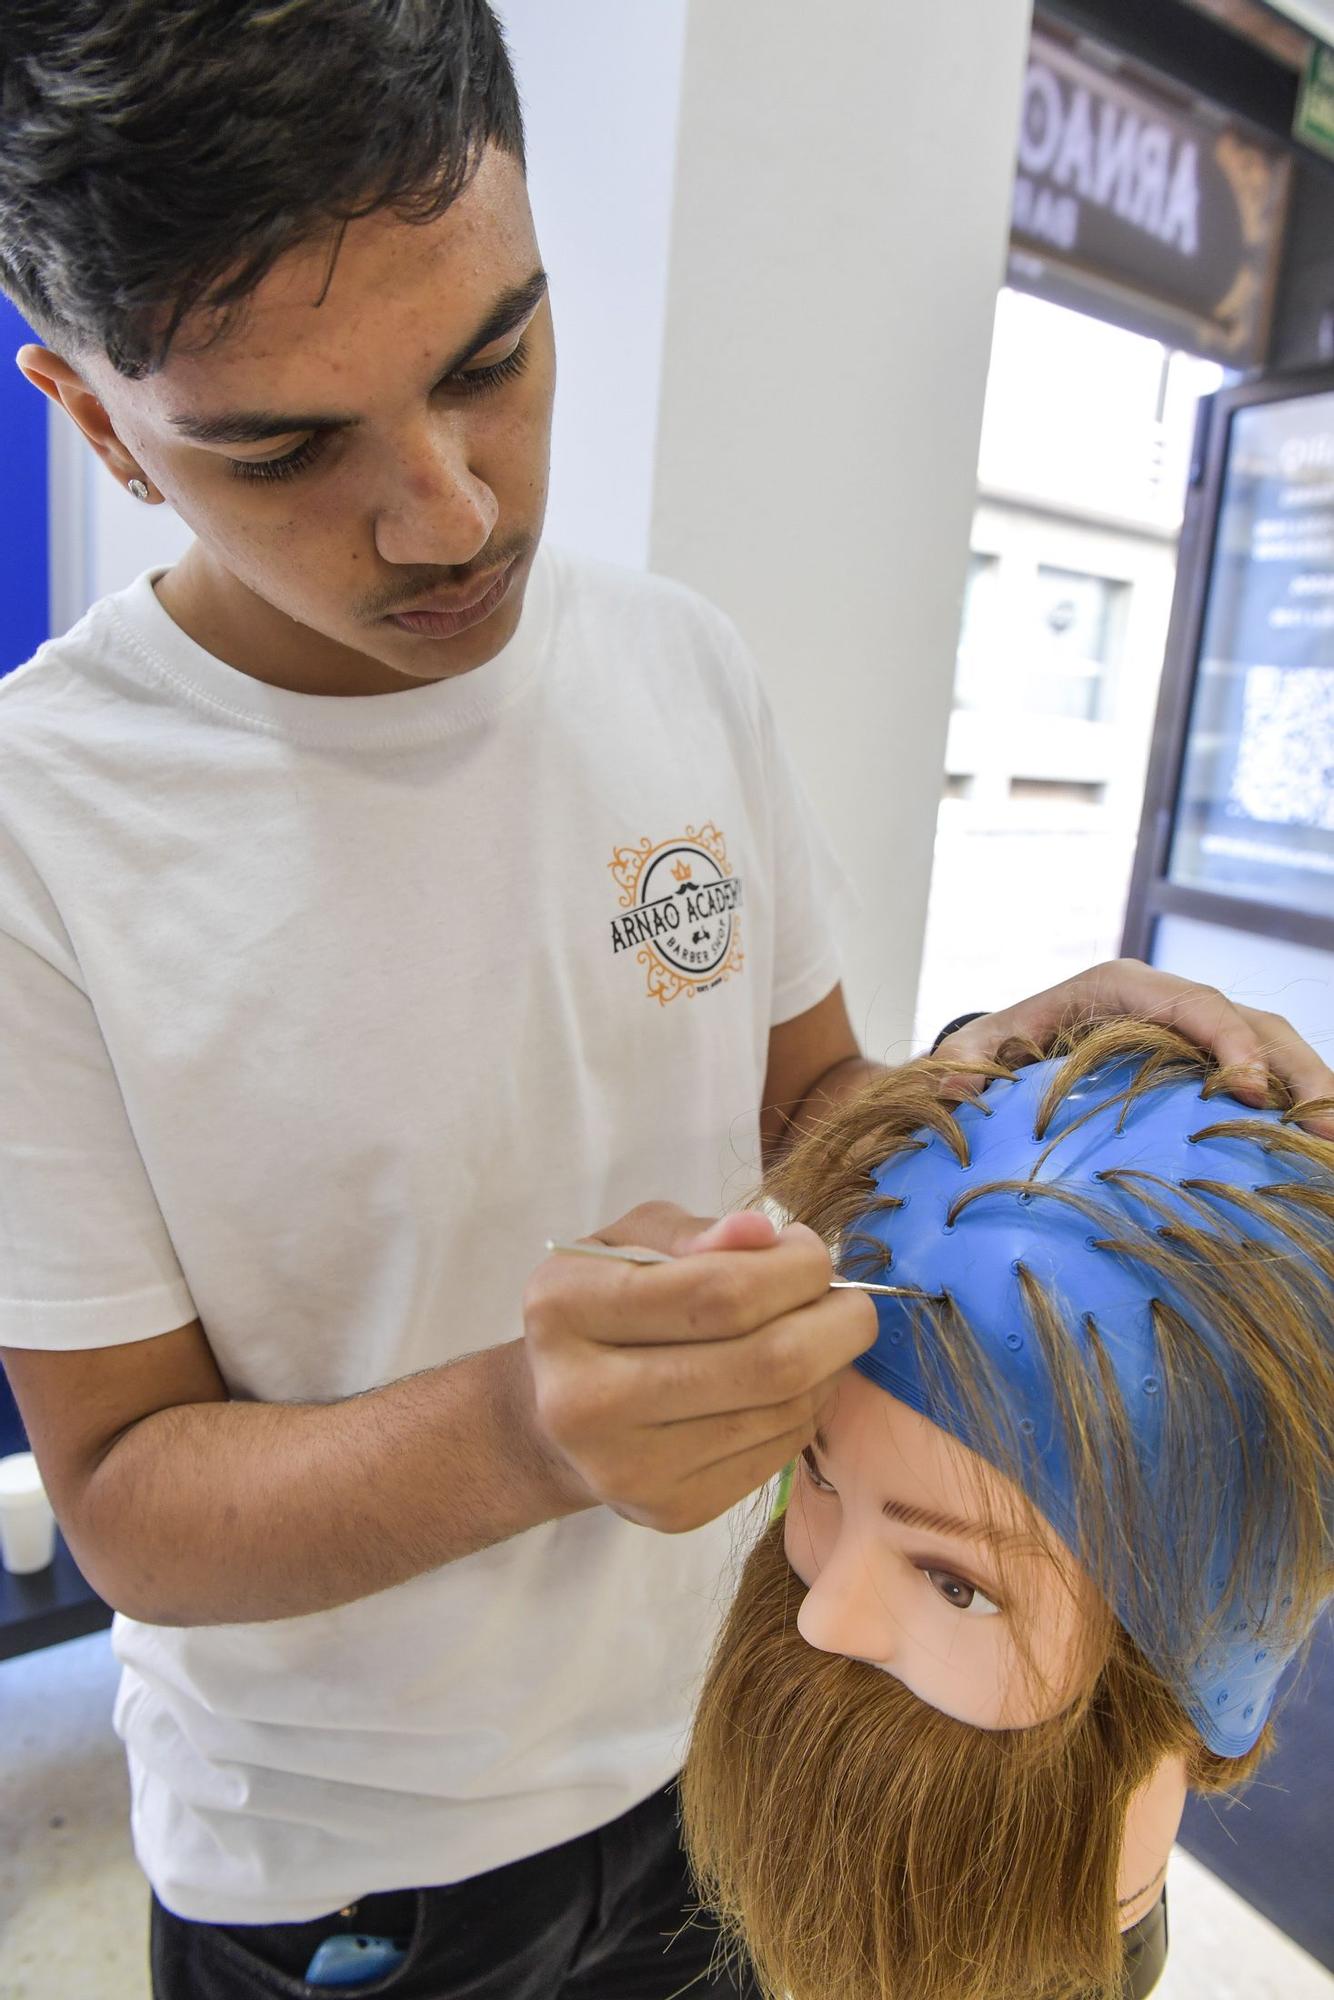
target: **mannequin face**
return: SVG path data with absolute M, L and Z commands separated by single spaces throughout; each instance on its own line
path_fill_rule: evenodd
M 799 1462 L 785 1521 L 785 1554 L 807 1591 L 796 1624 L 811 1647 L 864 1660 L 893 1675 L 921 1700 L 954 1719 L 985 1729 L 1024 1728 L 1058 1715 L 1078 1691 L 1088 1636 L 1091 1586 L 1053 1531 L 1036 1522 L 1013 1484 L 924 1417 L 851 1369 L 841 1380 L 833 1414 Z

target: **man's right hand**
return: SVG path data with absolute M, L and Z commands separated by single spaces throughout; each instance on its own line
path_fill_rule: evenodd
M 838 1374 L 876 1339 L 875 1309 L 866 1293 L 830 1290 L 830 1255 L 814 1232 L 799 1224 L 777 1233 L 765 1217 L 751 1211 L 710 1223 L 669 1204 L 644 1204 L 589 1240 L 663 1250 L 673 1262 L 649 1266 L 555 1255 L 538 1267 L 525 1293 L 525 1336 L 540 1440 L 554 1457 L 571 1499 L 604 1504 L 631 1521 L 668 1533 L 686 1532 L 717 1517 L 768 1479 L 809 1442 L 831 1402 Z

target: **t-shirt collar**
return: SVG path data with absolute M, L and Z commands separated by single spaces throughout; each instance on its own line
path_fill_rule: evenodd
M 191 639 L 171 617 L 153 588 L 166 567 L 147 570 L 110 601 L 121 625 L 134 641 L 134 656 L 140 667 L 184 698 L 236 722 L 281 738 L 327 747 L 369 748 L 431 740 L 479 725 L 506 707 L 529 683 L 544 652 L 553 613 L 554 585 L 551 555 L 541 547 L 529 574 L 519 626 L 506 646 L 490 660 L 468 672 L 443 681 L 376 695 L 326 696 L 272 686 L 224 662 Z

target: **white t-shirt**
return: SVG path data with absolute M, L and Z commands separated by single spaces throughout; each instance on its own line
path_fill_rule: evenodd
M 577 1236 L 653 1196 L 708 1213 L 743 1199 L 758 1174 L 757 1116 L 770 1027 L 812 1007 L 839 979 L 828 909 L 843 886 L 781 751 L 755 671 L 725 618 L 681 586 L 542 552 L 515 638 L 497 658 L 459 679 L 375 697 L 318 697 L 272 687 L 221 662 L 187 638 L 158 601 L 148 571 L 0 685 L 0 1346 L 76 1349 L 140 1340 L 199 1317 L 232 1396 L 278 1402 L 335 1399 L 518 1336 L 522 1287 L 549 1237 Z M 124 1669 L 114 1720 L 128 1747 L 137 1853 L 164 1904 L 187 1917 L 234 1923 L 304 1920 L 377 1890 L 458 1880 L 589 1831 L 646 1797 L 678 1768 L 691 1697 L 724 1601 L 733 1522 L 666 1537 L 598 1509 L 532 1531 L 338 1610 L 269 1623 L 176 1629 L 116 1617 L 112 1640 Z

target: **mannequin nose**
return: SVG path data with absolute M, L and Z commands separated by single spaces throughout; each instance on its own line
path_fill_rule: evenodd
M 873 1576 L 863 1553 L 855 1548 L 844 1549 L 840 1544 L 823 1565 L 799 1608 L 796 1627 L 801 1637 L 816 1649 L 884 1664 L 892 1663 L 900 1632 L 883 1579 Z
M 499 502 L 485 481 L 469 467 L 461 439 L 437 436 L 419 446 L 399 468 L 394 494 L 379 510 L 376 526 L 377 549 L 385 561 L 399 565 L 462 566 L 473 560 L 486 545 L 498 520 Z

